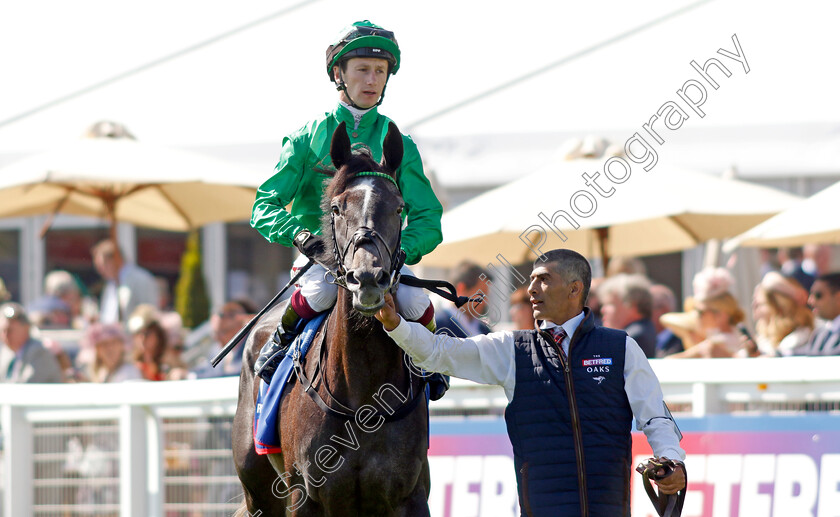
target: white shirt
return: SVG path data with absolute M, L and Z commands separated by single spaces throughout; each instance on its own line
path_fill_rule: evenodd
M 407 321 L 401 318 L 399 325 L 389 333 L 390 337 L 413 358 L 416 365 L 425 369 L 481 383 L 502 386 L 508 400 L 512 401 L 515 390 L 515 350 L 513 332 L 498 332 L 461 339 L 445 334 L 433 334 L 420 324 Z M 679 446 L 679 436 L 673 421 L 667 417 L 660 384 L 638 344 L 628 336 L 626 340 L 624 375 L 625 391 L 636 422 L 636 428 L 644 432 L 655 456 L 683 460 L 686 452 Z M 584 316 L 582 312 L 562 325 L 567 335 L 561 344 L 566 355 L 573 336 Z M 545 328 L 556 326 L 548 323 Z
M 120 317 L 119 310 L 118 287 L 116 282 L 108 280 L 105 284 L 101 294 L 101 298 L 99 318 L 100 322 L 104 324 L 110 324 L 119 323 Z
M 122 320 L 126 322 L 136 307 L 141 304 L 150 304 L 156 306 L 158 299 L 158 288 L 151 273 L 134 264 L 125 263 L 121 268 L 118 275 L 119 283 L 108 280 L 103 289 L 101 297 L 99 321 L 103 323 L 118 323 Z
M 829 323 L 829 324 L 831 328 L 831 332 L 834 333 L 840 333 L 840 315 L 836 317 Z

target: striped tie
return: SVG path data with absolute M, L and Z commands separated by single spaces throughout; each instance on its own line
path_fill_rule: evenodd
M 833 336 L 834 332 L 832 327 L 827 328 L 822 340 L 817 351 L 817 355 L 825 355 L 825 350 L 826 344 L 830 341 Z
M 549 329 L 551 334 L 554 338 L 555 342 L 558 346 L 562 346 L 563 339 L 566 337 L 566 333 L 562 326 L 557 326 Z

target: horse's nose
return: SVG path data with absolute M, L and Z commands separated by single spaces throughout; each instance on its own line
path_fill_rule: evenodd
M 390 278 L 388 274 L 385 270 L 380 268 L 376 274 L 375 273 L 376 281 L 378 286 L 384 289 L 388 288 L 390 284 Z
M 351 270 L 346 273 L 346 282 L 349 288 L 353 289 L 372 288 L 377 288 L 384 289 L 388 287 L 390 283 L 390 278 L 387 272 L 381 268 L 374 268 L 371 270 L 359 271 L 355 270 Z

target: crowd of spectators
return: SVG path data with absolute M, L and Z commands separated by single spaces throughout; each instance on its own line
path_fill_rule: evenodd
M 123 254 L 112 241 L 106 240 L 95 245 L 91 251 L 92 261 L 104 284 L 98 300 L 86 295 L 87 290 L 75 274 L 62 270 L 51 271 L 45 276 L 43 295 L 25 307 L 11 300 L 11 296 L 0 278 L 0 382 L 34 383 L 154 381 L 239 375 L 241 360 L 241 345 L 217 370 L 210 367 L 209 360 L 245 324 L 255 311 L 253 304 L 245 299 L 230 300 L 211 315 L 207 340 L 210 346 L 200 347 L 201 356 L 193 355 L 189 364 L 184 358 L 185 344 L 189 329 L 184 329 L 179 315 L 168 306 L 168 293 L 159 292 L 163 284 L 146 270 L 125 260 Z
M 751 300 L 740 301 L 735 292 L 736 279 L 726 267 L 707 267 L 696 274 L 685 297 L 678 300 L 673 288 L 650 279 L 643 261 L 637 258 L 618 257 L 612 260 L 602 277 L 593 278 L 587 305 L 601 325 L 627 331 L 649 358 L 687 358 L 768 357 L 840 355 L 840 271 L 831 271 L 830 246 L 813 246 L 805 249 L 762 250 L 761 279 L 754 287 Z M 534 325 L 527 284 L 523 283 L 509 298 L 509 323 L 494 321 L 486 315 L 478 322 L 474 309 L 455 311 L 446 306 L 438 315 L 438 329 L 447 328 L 446 320 L 458 323 L 461 328 L 482 324 L 481 333 L 504 329 L 531 329 Z M 489 278 L 487 272 L 473 264 L 463 263 L 453 270 L 451 280 L 461 296 L 490 291 L 490 284 L 478 283 L 478 277 Z
M 711 267 L 702 270 L 693 277 L 691 293 L 682 300 L 682 312 L 671 288 L 660 284 L 654 284 L 635 260 L 621 260 L 619 267 L 609 269 L 595 291 L 593 309 L 600 312 L 604 326 L 624 330 L 638 342 L 649 358 L 781 357 L 794 355 L 813 356 L 840 355 L 840 272 L 831 272 L 828 247 L 814 247 L 810 255 L 799 249 L 764 250 L 761 277 L 746 308 L 734 295 L 735 278 L 727 268 Z M 655 336 L 654 345 L 650 345 L 651 335 Z
M 162 285 L 149 272 L 124 260 L 121 251 L 109 240 L 92 248 L 92 259 L 105 284 L 99 301 L 92 299 L 76 276 L 60 269 L 45 275 L 43 296 L 26 307 L 12 301 L 0 278 L 0 382 L 107 382 L 175 380 L 239 375 L 242 349 L 240 345 L 215 369 L 208 362 L 257 311 L 252 302 L 242 298 L 229 300 L 211 314 L 205 340 L 187 352 L 185 346 L 186 332 L 178 315 L 166 306 L 166 297 L 150 288 Z M 650 358 L 774 357 L 798 355 L 840 355 L 840 272 L 830 272 L 828 247 L 819 247 L 806 254 L 800 249 L 763 251 L 762 276 L 748 304 L 740 304 L 733 291 L 735 280 L 730 270 L 720 267 L 703 269 L 694 277 L 691 292 L 679 301 L 670 287 L 652 282 L 641 259 L 619 258 L 612 260 L 603 277 L 594 279 L 587 304 L 603 326 L 625 330 Z M 449 305 L 438 306 L 437 330 L 466 335 L 490 332 L 494 328 L 533 328 L 533 318 L 526 284 L 511 293 L 507 327 L 491 320 L 486 302 L 460 311 Z M 492 275 L 475 264 L 465 262 L 453 269 L 449 278 L 460 296 L 490 295 Z M 73 347 L 51 337 L 50 330 L 74 329 L 79 337 Z

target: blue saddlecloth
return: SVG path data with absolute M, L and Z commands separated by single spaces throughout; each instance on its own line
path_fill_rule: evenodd
M 254 422 L 254 438 L 256 452 L 261 455 L 281 452 L 280 439 L 278 428 L 280 401 L 285 387 L 288 383 L 294 370 L 293 365 L 294 354 L 298 351 L 304 357 L 328 312 L 324 312 L 308 322 L 301 334 L 297 337 L 280 363 L 272 378 L 270 385 L 259 379 L 260 385 L 259 393 L 257 398 Z

